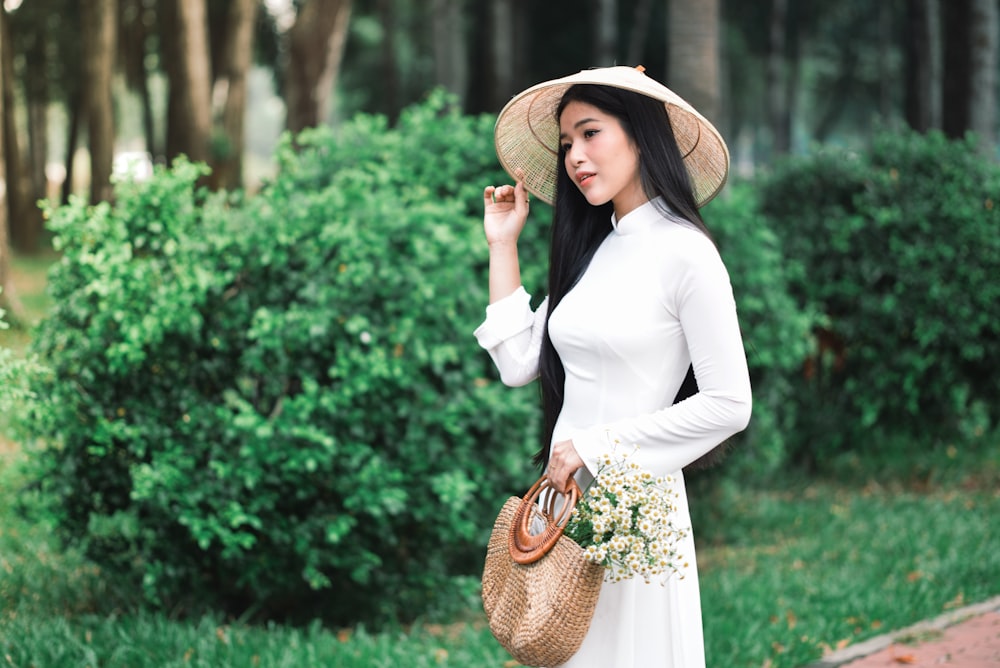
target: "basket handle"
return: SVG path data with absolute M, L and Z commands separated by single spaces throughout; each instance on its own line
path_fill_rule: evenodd
M 514 562 L 520 564 L 530 564 L 542 558 L 558 541 L 581 494 L 581 490 L 573 477 L 568 480 L 564 503 L 557 518 L 555 514 L 555 505 L 558 494 L 554 489 L 547 475 L 542 475 L 523 497 L 515 512 L 511 525 L 509 540 L 510 553 Z M 540 513 L 541 518 L 544 522 L 543 531 L 533 535 L 530 530 L 538 499 L 545 490 L 551 490 Z

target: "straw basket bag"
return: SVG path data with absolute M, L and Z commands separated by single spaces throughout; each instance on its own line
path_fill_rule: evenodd
M 496 521 L 489 541 L 482 580 L 482 598 L 491 631 L 503 647 L 521 664 L 529 666 L 557 666 L 566 662 L 579 648 L 589 628 L 604 577 L 604 568 L 587 560 L 581 547 L 561 533 L 581 493 L 579 486 L 571 478 L 569 491 L 564 497 L 554 492 L 547 477 L 543 475 L 523 498 L 510 497 L 504 505 Z M 542 530 L 533 532 L 532 527 L 541 525 Z

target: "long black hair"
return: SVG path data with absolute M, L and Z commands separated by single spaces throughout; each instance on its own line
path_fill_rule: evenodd
M 597 206 L 590 205 L 573 182 L 565 168 L 565 151 L 560 144 L 558 153 L 555 204 L 551 233 L 548 287 L 548 308 L 540 358 L 540 381 L 543 416 L 542 444 L 533 461 L 544 469 L 546 465 L 556 420 L 563 406 L 565 374 L 564 367 L 549 337 L 548 319 L 563 298 L 582 276 L 598 247 L 611 230 L 612 202 Z M 568 103 L 579 102 L 589 104 L 616 118 L 638 151 L 640 182 L 648 199 L 661 198 L 674 215 L 682 217 L 708 235 L 708 231 L 698 210 L 691 182 L 675 138 L 664 103 L 641 94 L 609 86 L 578 83 L 567 90 L 556 110 L 557 122 Z M 693 393 L 692 383 L 686 380 L 687 393 Z

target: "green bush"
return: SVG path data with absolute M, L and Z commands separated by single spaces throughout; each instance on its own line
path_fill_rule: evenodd
M 26 359 L 18 358 L 12 349 L 0 346 L 0 416 L 6 416 L 24 401 L 31 398 L 29 386 L 32 376 L 42 371 L 36 359 L 32 357 Z M 9 329 L 10 325 L 5 319 L 6 311 L 0 307 L 0 331 Z M 0 293 L 2 293 L 2 286 L 0 286 Z
M 762 210 L 780 232 L 792 278 L 791 289 L 802 307 L 820 312 L 824 318 L 816 333 L 819 345 L 797 390 L 799 459 L 811 463 L 840 453 L 893 448 L 899 457 L 907 457 L 915 438 L 923 442 L 955 438 L 974 415 L 979 423 L 996 421 L 1000 373 L 1000 287 L 995 277 L 1000 274 L 1000 167 L 977 152 L 973 140 L 949 141 L 941 133 L 920 134 L 909 132 L 879 134 L 868 152 L 854 155 L 828 150 L 784 163 L 762 186 Z
M 732 183 L 702 211 L 708 227 L 716 241 L 728 269 L 733 287 L 751 378 L 754 400 L 753 415 L 748 429 L 731 440 L 729 460 L 717 472 L 724 476 L 766 476 L 773 473 L 786 463 L 791 445 L 787 441 L 787 434 L 794 423 L 795 402 L 792 395 L 793 379 L 799 372 L 812 347 L 812 315 L 798 304 L 791 294 L 789 269 L 784 262 L 781 239 L 772 227 L 770 221 L 759 213 L 759 205 L 752 182 Z
M 483 184 L 502 181 L 491 144 L 493 119 L 462 117 L 443 95 L 404 112 L 396 128 L 377 116 L 361 115 L 340 128 L 309 131 L 280 147 L 278 176 L 255 197 L 204 194 L 194 186 L 204 170 L 182 161 L 143 184 L 119 184 L 114 205 L 87 206 L 81 201 L 48 212 L 63 257 L 49 277 L 54 309 L 37 333 L 35 347 L 53 371 L 36 389 L 43 398 L 30 422 L 39 443 L 37 476 L 64 537 L 79 544 L 105 569 L 142 586 L 150 602 L 174 609 L 220 608 L 230 612 L 299 619 L 320 615 L 335 623 L 410 617 L 435 611 L 454 589 L 455 575 L 479 576 L 491 522 L 504 497 L 529 482 L 528 455 L 536 446 L 536 390 L 503 388 L 472 335 L 487 302 L 486 251 L 481 225 Z

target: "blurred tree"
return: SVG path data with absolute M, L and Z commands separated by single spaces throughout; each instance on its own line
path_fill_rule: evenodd
M 997 0 L 950 0 L 941 4 L 944 41 L 943 53 L 942 128 L 947 135 L 954 138 L 962 137 L 967 131 L 975 131 L 979 136 L 981 145 L 991 153 L 995 151 L 997 112 L 996 108 L 998 56 L 998 33 L 1000 22 Z
M 84 102 L 83 50 L 80 27 L 80 3 L 74 0 L 49 0 L 47 7 L 48 30 L 51 37 L 49 43 L 55 52 L 50 60 L 51 93 L 56 96 L 53 101 L 61 103 L 66 112 L 65 145 L 63 156 L 64 174 L 60 198 L 63 203 L 67 203 L 75 181 L 74 158 L 79 142 L 81 124 L 85 121 Z M 26 9 L 23 4 L 19 12 Z
M 84 51 L 84 94 L 90 154 L 90 199 L 93 203 L 109 200 L 112 194 L 110 179 L 114 155 L 115 128 L 112 92 L 112 80 L 116 51 L 117 25 L 117 4 L 115 0 L 92 0 L 81 4 L 81 22 Z
M 8 238 L 12 246 L 24 252 L 35 251 L 40 214 L 34 207 L 31 192 L 30 170 L 25 153 L 22 149 L 16 111 L 17 100 L 15 82 L 14 51 L 7 12 L 0 5 L 0 31 L 4 34 L 0 46 L 0 67 L 3 71 L 2 92 L 6 112 L 3 116 L 1 132 L 6 162 L 6 180 L 5 185 L 7 204 Z
M 673 89 L 712 122 L 721 125 L 723 120 L 721 114 L 720 44 L 719 36 L 720 28 L 719 0 L 668 0 L 668 78 Z
M 383 45 L 380 50 L 379 77 L 381 83 L 384 111 L 393 123 L 398 117 L 401 106 L 402 95 L 399 71 L 400 67 L 397 35 L 400 29 L 396 20 L 399 13 L 398 8 L 394 11 L 395 0 L 376 0 L 376 9 L 379 22 L 383 28 Z
M 444 88 L 457 96 L 460 104 L 464 107 L 467 97 L 469 66 L 469 49 L 468 32 L 466 28 L 466 0 L 433 0 L 432 23 L 432 38 L 434 61 L 434 74 L 435 84 Z
M 336 86 L 349 25 L 352 7 L 352 0 L 303 0 L 298 10 L 295 21 L 288 34 L 288 46 L 289 60 L 284 73 L 287 114 L 286 124 L 288 129 L 296 133 L 308 127 L 314 127 L 327 121 L 329 117 L 332 93 Z
M 160 36 L 163 53 L 161 63 L 166 72 L 169 85 L 166 142 L 166 154 L 169 161 L 182 153 L 193 161 L 207 162 L 210 156 L 209 145 L 211 130 L 211 74 L 209 52 L 206 0 L 160 0 L 161 30 Z
M 618 0 L 594 0 L 595 10 L 593 14 L 594 19 L 593 24 L 594 39 L 593 60 L 593 66 L 610 66 L 618 64 L 617 57 L 620 38 L 618 16 Z
M 119 0 L 120 6 L 119 34 L 120 62 L 127 87 L 138 95 L 141 105 L 143 135 L 146 149 L 152 157 L 160 155 L 154 124 L 154 112 L 149 83 L 150 72 L 147 64 L 149 49 L 150 26 L 155 25 L 156 17 L 155 6 L 148 0 Z
M 220 140 L 214 143 L 210 184 L 215 189 L 242 186 L 242 172 L 248 72 L 252 61 L 254 29 L 259 4 L 258 0 L 231 0 L 228 13 L 226 27 L 221 39 L 224 45 L 213 87 L 212 100 L 216 115 L 221 119 L 219 134 Z
M 768 33 L 767 86 L 767 105 L 769 126 L 771 137 L 771 150 L 773 154 L 784 154 L 789 151 L 791 144 L 791 101 L 789 93 L 786 49 L 788 29 L 788 0 L 772 0 Z
M 979 136 L 980 145 L 990 153 L 995 153 L 997 116 L 998 78 L 997 74 L 1000 50 L 1000 3 L 996 0 L 971 0 L 969 22 L 971 26 L 970 52 L 970 94 L 968 128 Z
M 10 318 L 16 321 L 20 319 L 23 314 L 23 309 L 17 300 L 9 271 L 11 254 L 8 233 L 8 217 L 6 175 L 5 142 L 0 141 L 0 307 L 10 312 Z M 6 21 L 6 12 L 0 5 L 0 52 L 6 51 L 8 39 L 4 27 Z M 0 94 L 0 119 L 4 119 L 8 116 L 5 95 Z M 0 67 L 0 91 L 7 87 L 7 75 L 6 68 Z
M 24 96 L 27 146 L 24 155 L 28 181 L 27 190 L 28 205 L 24 209 L 29 218 L 18 225 L 20 238 L 15 241 L 15 245 L 20 252 L 37 250 L 43 230 L 43 222 L 41 212 L 31 204 L 45 197 L 47 189 L 45 169 L 48 151 L 49 62 L 51 26 L 41 3 L 23 4 L 18 13 L 10 16 L 12 44 L 16 53 L 24 54 L 20 61 L 20 68 L 24 83 Z
M 905 118 L 910 127 L 920 132 L 941 127 L 941 33 L 939 0 L 906 0 L 906 29 L 904 39 L 905 59 Z
M 516 91 L 540 81 L 604 63 L 641 64 L 695 104 L 745 150 L 742 159 L 761 161 L 819 140 L 858 141 L 870 136 L 874 120 L 905 120 L 916 128 L 945 127 L 954 137 L 974 128 L 988 145 L 996 145 L 997 0 L 888 0 L 881 2 L 798 3 L 787 0 L 587 0 L 581 13 L 579 0 L 553 0 L 532 4 L 525 0 L 325 0 L 114 0 L 118 10 L 117 73 L 141 102 L 141 125 L 147 150 L 158 160 L 182 153 L 214 165 L 213 185 L 231 187 L 240 183 L 246 75 L 252 61 L 273 70 L 287 110 L 286 126 L 294 131 L 368 110 L 392 118 L 436 85 L 455 93 L 468 112 L 496 112 Z M 73 160 L 85 111 L 95 94 L 84 98 L 82 38 L 95 36 L 82 28 L 81 11 L 95 12 L 101 5 L 77 0 L 26 0 L 10 16 L 6 54 L 8 107 L 17 111 L 5 120 L 10 236 L 16 249 L 31 247 L 40 227 L 27 228 L 44 184 L 46 106 L 61 105 L 66 110 L 65 137 L 53 142 L 66 156 L 65 197 L 73 181 Z M 169 91 L 163 111 L 153 82 L 164 73 Z M 116 111 L 136 108 L 117 99 Z
M 625 64 L 634 65 L 642 64 L 651 23 L 653 0 L 637 0 L 634 4 L 632 15 L 632 23 L 627 44 Z
M 516 77 L 517 51 L 517 31 L 515 26 L 519 8 L 519 0 L 491 0 L 489 4 L 489 14 L 485 17 L 490 38 L 490 51 L 489 94 L 487 106 L 498 111 L 517 91 Z

